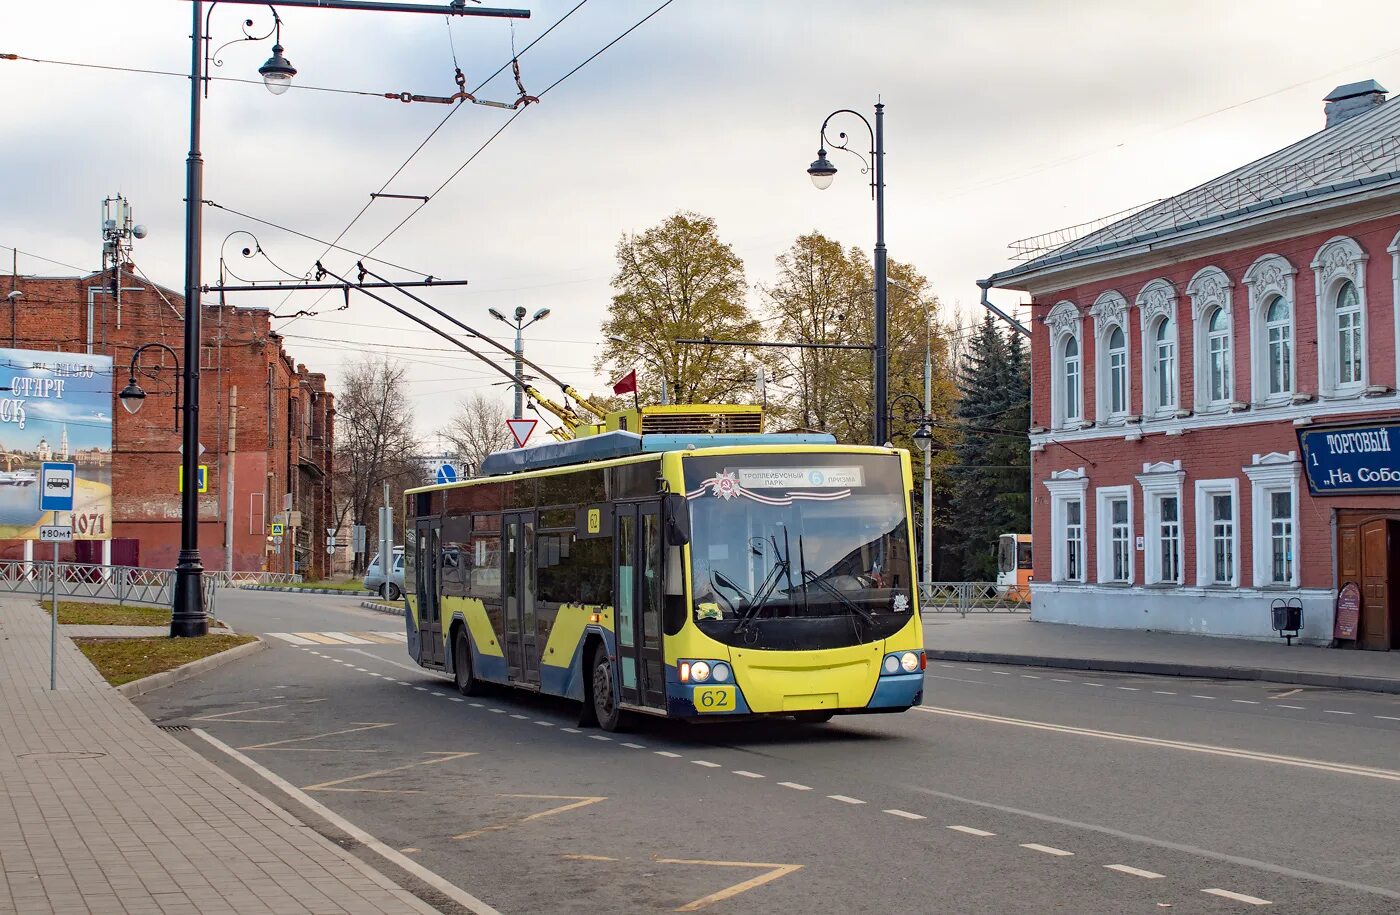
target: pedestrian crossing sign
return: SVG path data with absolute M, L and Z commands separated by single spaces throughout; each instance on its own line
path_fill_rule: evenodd
M 198 464 L 197 479 L 198 483 L 197 490 L 200 493 L 207 493 L 209 480 L 208 469 L 208 465 Z M 184 468 L 183 465 L 179 468 L 178 481 L 178 492 L 184 492 Z
M 279 537 L 284 535 L 285 525 L 282 523 L 272 523 L 270 526 L 270 536 Z

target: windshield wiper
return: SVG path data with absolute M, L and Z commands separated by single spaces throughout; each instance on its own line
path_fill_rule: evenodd
M 856 616 L 869 626 L 873 626 L 875 622 L 874 617 L 866 610 L 851 600 L 837 588 L 810 570 L 804 570 L 804 574 L 807 580 L 821 588 L 833 596 Z
M 785 573 L 788 577 L 790 589 L 791 583 L 789 560 L 785 557 L 779 557 L 777 561 L 764 580 L 749 607 L 744 611 L 733 631 L 736 636 L 746 629 L 749 623 L 756 619 L 758 614 L 776 589 L 779 581 Z M 776 538 L 774 542 L 776 553 Z

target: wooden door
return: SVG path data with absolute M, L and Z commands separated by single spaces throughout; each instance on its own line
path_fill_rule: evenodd
M 1359 647 L 1371 650 L 1388 650 L 1391 646 L 1390 620 L 1391 614 L 1389 581 L 1391 569 L 1391 551 L 1390 520 L 1381 519 L 1364 523 L 1361 528 L 1361 585 L 1362 599 Z

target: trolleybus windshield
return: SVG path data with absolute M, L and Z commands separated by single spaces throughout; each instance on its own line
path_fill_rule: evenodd
M 906 496 L 898 457 L 890 455 L 824 454 L 751 455 L 727 457 L 696 456 L 683 462 L 690 510 L 693 613 L 702 630 L 725 643 L 777 648 L 816 648 L 859 643 L 887 637 L 907 622 L 912 605 L 913 581 L 907 532 Z

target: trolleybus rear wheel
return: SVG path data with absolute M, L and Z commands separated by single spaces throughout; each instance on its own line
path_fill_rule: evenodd
M 481 682 L 474 677 L 471 665 L 469 644 L 465 632 L 458 628 L 453 643 L 454 676 L 457 690 L 462 696 L 472 696 L 481 694 Z
M 594 713 L 598 724 L 603 730 L 612 732 L 620 729 L 622 715 L 614 688 L 610 660 L 605 649 L 600 646 L 595 652 L 594 657 L 591 695 Z

